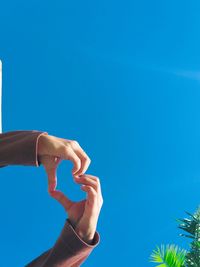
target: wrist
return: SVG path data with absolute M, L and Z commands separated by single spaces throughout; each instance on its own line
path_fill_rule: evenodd
M 45 150 L 44 152 L 45 146 L 45 142 L 48 135 L 46 134 L 42 134 L 41 136 L 40 134 L 38 141 L 37 152 L 38 156 L 43 155 L 45 154 Z
M 75 230 L 79 237 L 85 242 L 91 245 L 92 245 L 94 237 L 95 232 L 94 234 L 94 232 L 90 232 L 88 231 L 87 233 L 83 231 L 79 230 L 81 229 L 75 228 Z

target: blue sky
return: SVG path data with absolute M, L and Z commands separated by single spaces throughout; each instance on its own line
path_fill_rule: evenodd
M 104 202 L 98 224 L 101 242 L 82 266 L 132 266 L 136 267 L 153 266 L 147 259 L 156 245 L 174 243 L 187 248 L 187 242 L 179 234 L 175 219 L 185 217 L 184 210 L 194 212 L 199 204 L 200 172 L 200 56 L 199 13 L 200 5 L 198 1 L 151 1 L 38 1 L 9 1 L 1 1 L 0 32 L 0 57 L 3 63 L 3 131 L 22 130 L 40 130 L 59 137 L 77 140 L 93 160 L 87 173 L 98 176 L 101 181 Z M 52 246 L 61 231 L 66 215 L 61 206 L 47 195 L 47 180 L 43 167 L 10 166 L 0 170 L 1 188 L 0 200 L 2 212 L 0 226 L 2 266 L 23 266 Z M 73 181 L 71 175 L 72 163 L 62 162 L 58 170 L 58 187 L 74 200 L 82 199 L 85 195 Z

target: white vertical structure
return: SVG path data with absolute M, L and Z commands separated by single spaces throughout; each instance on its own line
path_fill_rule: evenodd
M 0 133 L 2 133 L 2 63 L 0 59 Z

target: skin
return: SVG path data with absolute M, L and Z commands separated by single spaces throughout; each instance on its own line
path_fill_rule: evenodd
M 85 152 L 80 146 L 78 142 L 74 140 L 65 139 L 56 137 L 51 135 L 45 135 L 40 135 L 38 142 L 37 153 L 38 159 L 44 166 L 47 174 L 48 180 L 48 190 L 51 191 L 56 188 L 57 182 L 56 170 L 59 163 L 63 160 L 69 160 L 73 163 L 72 176 L 78 176 L 84 174 L 87 170 L 91 162 L 90 158 L 88 156 Z M 51 156 L 55 157 L 54 158 L 57 163 L 58 164 L 52 165 L 52 160 Z M 45 161 L 42 162 L 42 156 L 50 156 L 45 158 Z
M 68 217 L 73 227 L 78 235 L 88 244 L 92 244 L 96 230 L 98 219 L 102 205 L 103 205 L 103 199 L 101 191 L 101 187 L 99 178 L 95 176 L 87 174 L 83 174 L 87 169 L 90 163 L 91 162 L 89 158 L 76 141 L 67 140 L 51 136 L 44 135 L 39 138 L 39 142 L 38 151 L 39 160 L 44 167 L 46 171 L 48 178 L 48 191 L 51 196 L 60 203 L 68 214 Z M 56 189 L 57 182 L 56 171 L 57 168 L 62 159 L 66 159 L 74 161 L 74 167 L 72 171 L 74 182 L 81 185 L 81 189 L 87 193 L 87 198 L 78 202 L 73 201 L 68 198 L 64 193 Z M 63 145 L 67 147 L 65 149 Z M 43 138 L 40 140 L 41 137 L 45 137 Z
M 51 192 L 51 196 L 57 200 L 64 208 L 68 214 L 70 221 L 76 232 L 86 243 L 91 244 L 94 238 L 95 233 L 97 225 L 99 215 L 103 202 L 103 198 L 102 198 L 100 182 L 98 177 L 86 174 L 88 175 L 83 175 L 79 177 L 74 177 L 75 182 L 81 185 L 81 189 L 87 193 L 87 198 L 83 200 L 78 202 L 72 201 L 60 191 L 56 190 Z

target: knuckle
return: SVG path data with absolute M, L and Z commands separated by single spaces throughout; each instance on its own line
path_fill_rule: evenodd
M 61 147 L 61 151 L 65 152 L 63 153 L 68 153 L 70 146 L 69 144 L 66 144 Z
M 66 142 L 65 145 L 66 147 L 70 147 L 70 142 Z
M 76 161 L 79 168 L 81 167 L 81 161 L 78 157 L 76 160 Z
M 75 140 L 71 140 L 70 142 L 71 144 L 76 146 L 80 144 Z
M 87 155 L 83 155 L 83 159 L 84 161 L 88 161 L 89 159 Z
M 69 145 L 70 144 L 70 140 L 66 139 L 61 139 L 62 142 L 61 143 L 65 145 Z
M 90 185 L 89 189 L 92 195 L 95 196 L 98 194 L 96 192 Z
M 80 168 L 81 164 L 81 160 L 77 157 L 73 157 L 75 158 L 73 159 L 75 164 Z
M 71 149 L 69 145 L 70 144 L 68 144 L 64 145 L 61 149 L 61 153 L 67 157 L 68 159 L 69 157 L 70 149 Z
M 91 192 L 93 192 L 93 188 L 92 187 L 88 185 L 88 190 Z
M 101 204 L 103 204 L 103 198 L 101 194 L 99 199 Z
M 99 200 L 99 204 L 98 204 L 100 208 L 103 206 L 103 199 L 100 198 Z
M 103 205 L 103 201 L 100 201 L 100 207 L 104 206 Z
M 94 179 L 99 185 L 100 181 L 99 177 L 96 177 L 95 175 Z
M 91 162 L 91 159 L 88 157 L 86 158 L 86 162 L 89 166 Z

